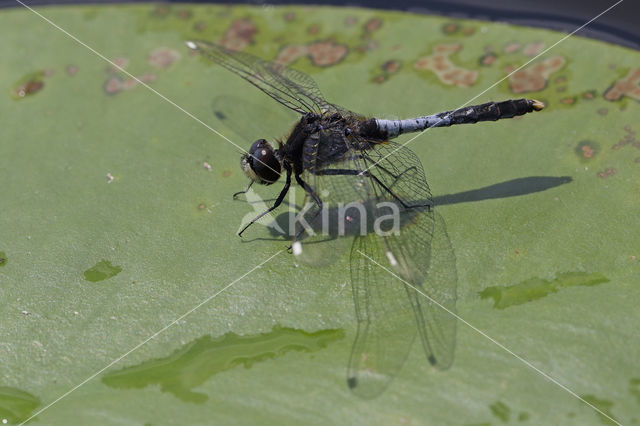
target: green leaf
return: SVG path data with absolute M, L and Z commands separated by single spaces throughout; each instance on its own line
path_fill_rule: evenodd
M 2 126 L 0 148 L 0 417 L 14 424 L 38 413 L 32 424 L 470 424 L 600 424 L 613 418 L 624 425 L 640 422 L 639 264 L 640 154 L 638 52 L 575 35 L 561 42 L 512 78 L 503 77 L 564 37 L 563 33 L 497 23 L 355 8 L 161 4 L 37 7 L 37 11 L 99 53 L 125 67 L 128 76 L 26 8 L 0 9 L 0 114 Z M 239 167 L 239 148 L 247 149 L 256 137 L 285 136 L 294 122 L 281 106 L 232 73 L 190 54 L 184 43 L 186 39 L 222 40 L 268 60 L 279 58 L 312 75 L 329 101 L 371 117 L 413 117 L 452 109 L 466 104 L 525 97 L 545 101 L 545 110 L 516 119 L 429 130 L 408 144 L 423 163 L 440 214 L 444 217 L 457 260 L 459 321 L 454 365 L 446 371 L 433 370 L 416 344 L 397 377 L 379 398 L 365 401 L 352 394 L 346 384 L 346 368 L 356 328 L 347 257 L 320 269 L 299 264 L 286 250 L 290 242 L 259 223 L 241 239 L 235 236 L 243 217 L 255 214 L 259 203 L 231 199 L 249 183 Z M 487 335 L 605 413 L 598 412 L 491 341 Z M 267 206 L 280 191 L 281 183 L 254 189 Z M 449 50 L 444 60 L 452 73 L 428 67 L 439 48 Z M 276 330 L 289 330 L 283 340 L 250 341 Z M 147 90 L 131 74 L 158 92 Z

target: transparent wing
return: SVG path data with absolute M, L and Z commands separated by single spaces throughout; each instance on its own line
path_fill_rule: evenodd
M 357 335 L 355 339 L 349 361 L 347 374 L 349 387 L 358 395 L 365 398 L 373 398 L 383 392 L 404 364 L 416 335 L 416 330 L 410 298 L 408 298 L 406 286 L 375 263 L 388 264 L 385 254 L 386 250 L 375 233 L 355 238 L 351 252 L 351 280 L 357 323 Z
M 383 237 L 385 246 L 389 253 L 386 257 L 392 269 L 412 286 L 406 286 L 423 348 L 430 363 L 440 369 L 447 369 L 452 363 L 455 345 L 456 323 L 457 274 L 454 255 L 442 217 L 434 212 L 433 202 L 421 163 L 412 151 L 395 143 L 385 143 L 363 152 L 362 166 L 370 171 L 379 202 L 384 201 L 397 205 L 399 212 L 399 229 Z
M 435 213 L 435 222 L 434 233 L 431 245 L 431 254 L 430 265 L 427 276 L 421 286 L 417 286 L 419 291 L 409 292 L 413 300 L 414 311 L 421 311 L 423 322 L 419 320 L 417 315 L 419 333 L 424 350 L 431 364 L 442 370 L 449 368 L 453 362 L 456 338 L 456 319 L 457 277 L 455 256 L 446 229 L 445 222 L 439 214 Z
M 357 395 L 370 399 L 383 392 L 401 368 L 406 359 L 417 331 L 429 362 L 437 368 L 446 369 L 452 364 L 455 344 L 455 297 L 451 297 L 452 286 L 454 293 L 456 280 L 453 254 L 444 223 L 438 214 L 437 223 L 431 247 L 430 267 L 425 281 L 420 285 L 403 277 L 410 285 L 406 284 L 383 269 L 381 265 L 401 275 L 405 274 L 389 262 L 388 247 L 376 234 L 370 234 L 364 237 L 356 237 L 351 251 L 351 280 L 358 327 L 348 366 L 348 384 Z
M 283 105 L 301 114 L 310 112 L 320 114 L 327 111 L 337 111 L 342 109 L 327 102 L 322 95 L 315 81 L 308 75 L 275 62 L 265 61 L 248 53 L 233 51 L 222 46 L 202 41 L 187 41 L 188 47 L 199 52 L 203 55 L 246 80 Z
M 357 138 L 342 138 L 343 148 L 336 148 L 337 134 L 320 134 L 319 139 L 308 141 L 307 145 L 316 149 L 309 158 L 317 157 L 326 161 L 316 161 L 305 176 L 326 205 L 332 206 L 362 205 L 362 212 L 346 209 L 346 214 L 329 215 L 329 222 L 337 221 L 333 231 L 342 224 L 344 233 L 337 233 L 331 244 L 311 244 L 321 251 L 312 258 L 326 259 L 345 247 L 340 241 L 353 241 L 351 252 L 351 278 L 358 325 L 358 334 L 350 357 L 348 383 L 355 393 L 364 397 L 374 397 L 385 389 L 404 363 L 417 331 L 427 358 L 431 364 L 441 369 L 449 367 L 453 359 L 456 329 L 455 309 L 457 280 L 454 257 L 443 220 L 435 214 L 429 188 L 420 162 L 413 152 L 394 143 L 362 140 Z M 388 268 L 409 284 L 395 278 L 375 263 Z M 333 144 L 323 143 L 323 138 L 330 139 Z M 362 256 L 361 252 L 372 258 L 373 262 Z M 303 244 L 304 250 L 309 251 L 309 244 Z M 331 153 L 322 152 L 332 146 Z
M 258 139 L 276 140 L 282 136 L 282 129 L 290 126 L 299 116 L 291 110 L 280 108 L 271 108 L 259 103 L 255 103 L 234 95 L 219 95 L 214 97 L 211 103 L 211 110 L 217 123 L 232 131 L 243 140 L 249 144 Z M 261 120 L 252 119 L 257 117 Z

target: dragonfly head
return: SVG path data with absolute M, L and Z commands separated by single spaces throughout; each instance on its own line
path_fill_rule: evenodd
M 243 155 L 241 162 L 241 166 L 246 175 L 252 180 L 260 184 L 269 185 L 275 183 L 280 177 L 282 166 L 280 161 L 273 147 L 264 139 L 259 139 L 253 143 L 247 154 Z

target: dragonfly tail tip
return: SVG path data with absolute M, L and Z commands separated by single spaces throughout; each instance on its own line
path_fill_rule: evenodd
M 539 111 L 545 108 L 545 104 L 542 102 L 538 100 L 533 99 L 532 102 L 532 106 L 535 111 Z

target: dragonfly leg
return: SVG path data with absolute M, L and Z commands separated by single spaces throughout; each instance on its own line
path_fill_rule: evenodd
M 238 195 L 242 194 L 246 194 L 249 190 L 254 182 L 254 180 L 251 180 L 245 190 L 237 192 L 233 194 L 233 199 L 236 199 Z
M 300 176 L 296 173 L 295 178 L 297 182 L 315 202 L 318 208 L 313 216 L 310 220 L 312 223 L 318 215 L 322 210 L 323 204 L 321 200 L 317 195 L 310 185 L 305 182 Z M 295 237 L 295 241 L 299 240 L 307 229 L 303 226 L 297 233 Z
M 285 184 L 281 192 L 277 198 L 273 206 L 268 209 L 251 220 L 237 235 L 242 236 L 242 233 L 250 226 L 261 218 L 280 206 L 290 187 L 291 181 L 291 170 L 287 168 L 287 173 L 286 180 Z
M 299 174 L 295 174 L 295 178 L 297 182 L 306 192 L 311 197 L 312 197 L 316 204 L 318 205 L 319 209 L 322 209 L 322 202 L 310 185 L 309 185 L 301 178 Z

